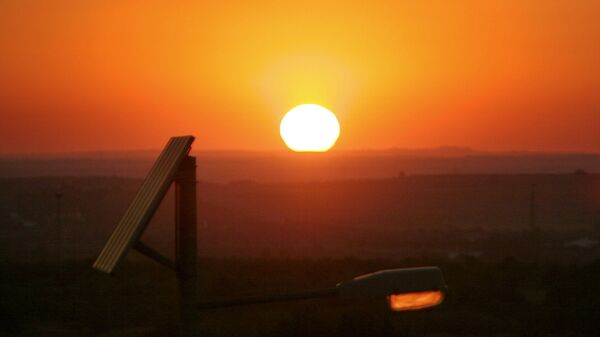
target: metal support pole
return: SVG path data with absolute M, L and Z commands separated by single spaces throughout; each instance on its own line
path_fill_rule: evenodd
M 529 226 L 531 231 L 535 232 L 537 231 L 536 218 L 536 185 L 532 183 L 531 188 L 530 196 L 529 215 Z
M 180 306 L 181 322 L 181 337 L 197 336 L 195 324 L 197 312 L 196 309 L 197 301 L 196 297 L 197 281 L 197 266 L 196 262 L 197 256 L 197 231 L 196 224 L 197 220 L 196 199 L 196 158 L 188 155 L 181 164 L 176 180 L 176 257 L 177 275 L 179 283 Z
M 169 259 L 165 257 L 161 254 L 145 244 L 139 240 L 133 244 L 133 248 L 142 254 L 153 260 L 158 263 L 174 271 L 177 271 L 177 268 L 174 262 Z
M 56 257 L 57 263 L 59 267 L 59 274 L 61 269 L 62 259 L 62 234 L 61 211 L 61 200 L 64 194 L 58 190 L 55 194 L 56 202 L 56 248 L 55 246 L 56 252 Z

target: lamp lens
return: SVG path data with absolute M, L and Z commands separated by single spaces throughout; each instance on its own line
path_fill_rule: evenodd
M 389 305 L 392 310 L 397 311 L 417 310 L 431 307 L 439 305 L 443 301 L 444 297 L 442 291 L 427 291 L 423 292 L 417 292 L 401 294 L 394 294 L 387 297 Z

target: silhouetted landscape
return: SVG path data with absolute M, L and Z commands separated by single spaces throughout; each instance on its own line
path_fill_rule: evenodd
M 466 174 L 424 174 L 398 173 L 401 163 L 390 170 L 390 176 L 365 178 L 313 179 L 286 180 L 283 173 L 267 179 L 252 176 L 252 171 L 224 172 L 220 178 L 204 179 L 203 166 L 199 165 L 198 201 L 199 287 L 201 298 L 223 298 L 290 290 L 331 286 L 338 281 L 378 269 L 430 265 L 441 266 L 450 290 L 441 308 L 411 313 L 388 313 L 383 302 L 363 303 L 317 300 L 202 311 L 198 317 L 203 334 L 211 336 L 275 336 L 391 336 L 507 336 L 528 335 L 551 336 L 596 336 L 600 330 L 596 319 L 600 313 L 600 175 L 595 173 L 596 156 L 587 156 L 584 161 L 559 162 L 556 171 L 568 167 L 568 172 L 535 174 L 523 172 Z M 25 170 L 20 177 L 0 178 L 0 254 L 3 273 L 1 315 L 5 320 L 0 331 L 7 336 L 47 335 L 52 336 L 168 336 L 178 324 L 175 275 L 134 251 L 112 277 L 92 271 L 91 264 L 141 183 L 140 178 L 94 175 L 94 164 L 75 161 L 74 166 L 90 165 L 85 174 L 66 176 L 36 176 Z M 173 194 L 169 193 L 141 240 L 171 257 L 174 251 Z M 238 160 L 260 166 L 268 164 L 267 158 L 254 159 L 250 156 Z M 144 161 L 129 167 L 136 177 L 148 164 Z M 327 165 L 313 158 L 303 163 L 316 167 Z M 110 166 L 118 172 L 128 166 L 118 161 Z M 357 162 L 355 168 L 376 164 Z M 107 166 L 98 166 L 97 171 L 104 174 Z M 275 162 L 270 172 L 280 169 Z

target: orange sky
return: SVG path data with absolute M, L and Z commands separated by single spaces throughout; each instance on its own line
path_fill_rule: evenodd
M 285 148 L 278 134 L 278 124 L 286 111 L 301 103 L 320 103 L 338 114 L 342 131 L 336 149 L 394 148 L 416 148 L 453 145 L 489 150 L 600 151 L 600 1 L 580 1 L 375 1 L 219 1 L 210 5 L 188 0 L 176 4 L 166 1 L 56 1 L 10 0 L 0 2 L 0 153 L 19 153 L 160 148 L 171 135 L 196 134 L 196 149 L 235 149 L 268 150 Z

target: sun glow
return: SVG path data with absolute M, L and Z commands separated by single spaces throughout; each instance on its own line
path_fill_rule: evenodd
M 280 126 L 280 134 L 286 145 L 292 150 L 298 152 L 325 152 L 333 147 L 339 136 L 340 130 L 340 126 L 336 117 L 331 111 L 317 104 L 302 104 L 288 111 L 282 120 Z

